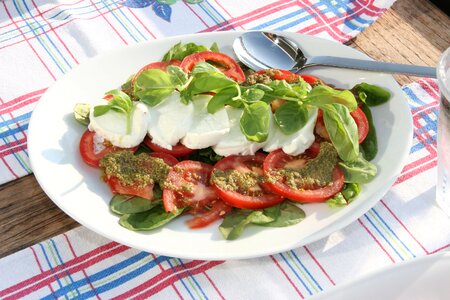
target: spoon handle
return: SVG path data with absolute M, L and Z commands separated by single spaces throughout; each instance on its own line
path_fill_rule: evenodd
M 294 71 L 297 72 L 308 67 L 319 66 L 329 66 L 333 67 L 354 69 L 390 73 L 398 73 L 417 76 L 436 78 L 436 69 L 433 67 L 420 66 L 373 61 L 327 56 L 315 56 L 308 59 L 304 66 Z

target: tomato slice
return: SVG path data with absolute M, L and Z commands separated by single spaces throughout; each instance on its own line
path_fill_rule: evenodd
M 145 145 L 146 145 L 152 150 L 156 152 L 160 152 L 169 154 L 175 157 L 180 157 L 185 156 L 193 152 L 194 150 L 187 147 L 179 143 L 177 145 L 173 146 L 171 150 L 167 149 L 164 148 L 152 142 L 150 138 L 148 137 L 147 136 L 144 140 Z
M 367 136 L 369 129 L 369 125 L 368 120 L 361 108 L 357 107 L 357 109 L 350 113 L 355 122 L 357 126 L 358 132 L 358 143 L 362 143 Z M 325 126 L 323 118 L 323 114 L 322 110 L 319 110 L 315 127 L 315 132 L 320 136 L 326 140 L 330 142 L 330 138 Z
M 163 61 L 159 62 L 153 62 L 149 64 L 146 65 L 140 69 L 138 71 L 133 77 L 131 83 L 133 87 L 134 85 L 134 83 L 138 76 L 143 72 L 150 69 L 158 69 L 164 71 L 166 71 L 168 66 L 171 65 L 180 66 L 181 62 L 182 61 L 174 59 L 167 62 Z
M 121 183 L 117 177 L 112 176 L 108 178 L 107 177 L 106 182 L 109 186 L 113 194 L 130 195 L 137 196 L 150 200 L 152 200 L 153 196 L 153 190 L 154 184 L 149 184 L 145 186 L 129 185 L 125 185 L 121 184 Z
M 246 209 L 257 209 L 269 207 L 284 201 L 284 197 L 270 192 L 266 183 L 258 183 L 247 190 L 229 190 L 213 183 L 213 186 L 220 198 L 231 206 Z M 262 166 L 266 156 L 260 152 L 255 155 L 241 156 L 234 155 L 224 158 L 217 162 L 214 168 L 221 171 L 229 171 L 234 170 L 243 173 L 248 173 L 250 172 L 257 175 L 263 176 Z
M 175 157 L 170 154 L 162 152 L 153 152 L 149 153 L 150 156 L 163 159 L 164 162 L 168 165 L 172 167 L 178 163 L 179 162 Z
M 223 53 L 207 51 L 198 52 L 185 57 L 181 63 L 180 67 L 186 71 L 189 72 L 194 68 L 197 63 L 201 62 L 210 61 L 218 64 L 223 67 L 218 68 L 228 77 L 240 83 L 244 82 L 246 78 L 243 71 L 236 61 L 227 55 Z
M 196 161 L 185 160 L 175 165 L 169 173 L 166 181 L 164 185 L 163 198 L 164 207 L 167 212 L 173 212 L 179 208 L 186 207 L 196 210 L 209 204 L 218 199 L 218 198 L 214 190 L 209 183 L 211 172 L 213 167 L 208 164 Z
M 273 183 L 269 182 L 267 184 L 272 191 L 289 199 L 300 202 L 322 202 L 333 196 L 341 190 L 344 184 L 344 175 L 340 168 L 336 165 L 332 175 L 333 181 L 329 184 L 323 187 L 308 189 L 295 189 L 286 184 L 283 178 Z M 291 156 L 285 153 L 281 149 L 271 152 L 264 161 L 264 173 L 269 174 L 275 170 L 279 170 L 287 167 L 290 168 L 300 168 L 305 164 L 307 160 L 316 156 L 318 152 L 316 143 L 312 145 L 314 146 L 303 154 L 298 156 Z
M 232 207 L 227 204 L 221 200 L 217 200 L 212 203 L 211 208 L 206 212 L 186 221 L 186 224 L 192 229 L 202 228 L 210 224 L 219 219 L 225 215 L 232 210 Z
M 286 82 L 291 83 L 297 82 L 299 77 L 300 77 L 306 82 L 311 85 L 321 80 L 319 78 L 312 75 L 304 74 L 298 74 L 285 70 L 278 69 L 274 69 L 270 71 L 275 71 L 272 77 L 270 78 L 277 80 L 285 80 Z M 266 74 L 268 70 L 260 70 L 255 72 L 258 74 Z
M 79 147 L 80 154 L 84 162 L 89 165 L 98 168 L 100 160 L 108 153 L 113 151 L 124 150 L 128 150 L 133 152 L 136 151 L 137 147 L 129 148 L 124 148 L 116 147 L 106 141 L 101 145 L 97 145 L 103 149 L 96 151 L 96 147 L 94 139 L 96 133 L 87 129 L 83 134 L 80 140 Z

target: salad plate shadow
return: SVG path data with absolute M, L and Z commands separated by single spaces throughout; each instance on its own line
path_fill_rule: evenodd
M 300 205 L 307 217 L 296 225 L 279 228 L 262 228 L 254 226 L 245 231 L 239 239 L 231 241 L 222 239 L 218 227 L 219 221 L 201 230 L 191 230 L 185 224 L 186 216 L 175 220 L 160 229 L 146 233 L 130 231 L 118 225 L 118 217 L 110 212 L 108 205 L 112 195 L 108 188 L 101 180 L 100 171 L 84 164 L 77 148 L 83 129 L 68 118 L 75 104 L 81 102 L 93 102 L 102 97 L 106 91 L 117 88 L 134 72 L 150 62 L 159 61 L 171 46 L 179 42 L 193 42 L 204 45 L 218 44 L 221 51 L 233 57 L 231 45 L 240 32 L 223 32 L 173 37 L 117 49 L 85 61 L 55 83 L 42 97 L 33 113 L 29 126 L 28 141 L 30 161 L 36 178 L 44 191 L 64 212 L 84 226 L 108 238 L 131 247 L 161 255 L 183 258 L 211 260 L 238 259 L 252 258 L 281 252 L 316 241 L 344 227 L 354 221 L 375 205 L 390 188 L 401 171 L 412 142 L 412 121 L 410 111 L 402 91 L 391 75 L 360 71 L 325 68 L 311 69 L 307 72 L 341 88 L 349 88 L 362 81 L 380 86 L 390 91 L 392 97 L 388 103 L 373 108 L 372 113 L 377 131 L 379 152 L 373 161 L 379 171 L 374 180 L 364 186 L 358 198 L 347 207 L 332 209 L 325 204 Z M 344 45 L 314 37 L 282 32 L 302 45 L 307 55 L 331 55 L 365 59 L 369 59 L 366 55 Z

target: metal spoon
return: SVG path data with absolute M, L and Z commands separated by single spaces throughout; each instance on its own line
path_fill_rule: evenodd
M 233 49 L 240 61 L 249 67 L 255 70 L 266 69 L 271 68 L 289 70 L 296 73 L 306 68 L 317 66 L 325 66 L 381 72 L 392 73 L 398 73 L 423 77 L 429 77 L 436 78 L 436 69 L 433 67 L 410 65 L 355 59 L 329 56 L 318 56 L 306 57 L 296 43 L 289 39 L 283 36 L 267 32 L 255 31 L 246 33 L 236 39 L 233 44 Z

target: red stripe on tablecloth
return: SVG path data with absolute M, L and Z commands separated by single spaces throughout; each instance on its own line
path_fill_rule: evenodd
M 191 5 L 188 4 L 184 1 L 181 2 L 197 17 L 207 28 L 208 26 L 208 25 L 203 19 L 191 6 Z
M 419 83 L 420 87 L 428 93 L 431 97 L 437 101 L 438 101 L 440 95 L 439 94 L 439 88 L 435 81 L 428 79 L 423 79 L 419 81 Z
M 5 11 L 12 22 L 18 30 L 22 35 L 25 40 L 28 44 L 29 46 L 38 58 L 53 79 L 56 80 L 56 78 L 49 68 L 42 59 L 32 45 L 26 36 L 19 27 L 13 18 L 9 11 L 5 2 L 2 2 L 5 9 Z
M 433 254 L 441 251 L 445 249 L 450 247 L 450 244 L 447 244 L 430 252 L 429 254 Z
M 0 157 L 4 157 L 4 156 L 18 152 L 20 152 L 15 149 L 18 147 L 22 147 L 20 146 L 26 145 L 27 138 L 25 137 L 12 142 L 0 146 Z M 18 150 L 22 150 L 24 149 L 20 149 Z
M 9 165 L 7 161 L 5 160 L 3 156 L 0 156 L 0 160 L 1 159 L 3 163 L 11 174 L 16 178 L 20 178 L 19 177 Z
M 160 273 L 156 276 L 150 279 L 142 284 L 131 289 L 124 293 L 113 298 L 114 299 L 127 299 L 131 297 L 134 299 L 144 299 L 159 292 L 168 286 L 171 285 L 181 279 L 189 276 L 204 272 L 206 270 L 223 263 L 223 261 L 209 261 L 209 262 L 194 260 L 196 261 L 191 261 L 183 265 L 179 265 Z
M 397 221 L 413 239 L 423 250 L 426 254 L 429 254 L 428 250 L 422 245 L 419 241 L 411 232 L 406 226 L 389 207 L 384 201 L 385 200 L 381 200 L 380 202 Z
M 309 255 L 314 261 L 318 266 L 320 269 L 325 275 L 334 286 L 335 284 L 335 282 L 333 280 L 326 271 L 320 263 L 312 253 L 306 246 L 303 247 Z
M 158 267 L 159 267 L 160 271 L 165 271 L 165 270 L 162 265 L 162 262 L 158 260 L 157 260 L 157 256 L 151 253 L 150 253 L 153 258 L 153 260 L 157 261 Z M 176 293 L 179 297 L 180 299 L 184 299 L 183 298 L 181 294 L 175 285 L 176 284 L 172 284 L 172 288 L 174 289 Z
M 434 158 L 435 159 L 417 168 L 410 172 L 403 174 L 399 177 L 397 179 L 395 183 L 395 185 L 403 182 L 415 176 L 420 173 L 424 172 L 437 166 L 437 160 L 438 159 Z
M 51 22 L 50 22 L 45 18 L 44 17 L 39 8 L 36 4 L 34 0 L 31 0 L 32 3 L 36 9 L 38 13 L 38 17 L 39 16 L 49 25 L 50 29 L 61 43 L 67 52 L 72 58 L 76 64 L 80 64 L 79 63 L 78 61 L 70 50 L 65 43 L 58 34 L 56 30 L 52 27 Z
M 229 14 L 227 15 L 231 18 L 233 17 L 230 13 L 219 1 L 215 0 L 216 4 L 223 10 L 224 10 L 226 14 Z M 238 26 L 242 28 L 240 29 L 246 29 L 242 26 Z
M 218 30 L 222 31 L 226 30 L 230 30 L 237 26 L 241 25 L 260 18 L 287 7 L 291 7 L 296 5 L 296 1 L 291 1 L 287 3 L 283 0 L 267 5 L 236 18 L 231 19 L 208 28 L 200 32 L 209 32 Z
M 1 101 L 3 102 L 0 106 L 0 114 L 4 114 L 21 108 L 38 100 L 46 90 L 48 88 L 44 88 L 44 89 L 39 90 L 28 93 L 11 100 L 7 101 Z
M 372 233 L 364 224 L 361 220 L 362 219 L 358 219 L 358 221 L 360 224 L 365 230 L 372 238 L 393 263 L 395 263 L 394 259 L 392 257 L 383 246 L 381 243 Z
M 90 2 L 94 7 L 96 10 L 103 18 L 113 30 L 120 38 L 126 45 L 128 45 L 127 41 L 124 39 L 116 29 L 109 21 L 105 16 L 105 15 L 101 13 L 101 12 L 96 5 L 92 0 L 90 0 Z
M 0 297 L 3 297 L 7 295 L 18 298 L 22 297 L 54 281 L 53 277 L 57 275 L 58 272 L 63 273 L 73 274 L 81 270 L 100 262 L 105 259 L 123 252 L 129 249 L 128 247 L 111 242 L 86 253 L 71 260 L 50 270 L 46 271 L 42 274 L 36 275 L 1 291 L 0 292 Z M 17 294 L 9 295 L 12 293 L 16 293 Z
M 32 252 L 39 269 L 41 273 L 41 275 L 44 271 L 41 264 L 35 251 L 32 245 L 30 248 Z M 54 290 L 51 284 L 48 284 L 48 286 L 51 292 L 54 293 Z
M 273 255 L 270 255 L 270 257 L 275 264 L 285 277 L 288 281 L 290 284 L 301 298 L 304 299 L 304 297 L 303 295 L 297 287 L 292 281 L 288 275 L 280 265 Z
M 101 299 L 100 298 L 95 288 L 89 278 L 89 277 L 86 272 L 84 268 L 82 271 L 82 272 L 86 279 L 90 287 L 95 293 L 97 299 Z M 71 242 L 70 241 L 66 233 L 63 233 L 63 235 L 67 243 L 72 254 L 75 259 L 77 256 L 75 253 L 74 249 Z
M 216 291 L 220 297 L 221 299 L 225 300 L 225 298 L 214 282 L 207 273 L 205 270 L 203 273 L 207 279 Z
M 155 40 L 157 38 L 149 29 L 141 20 L 133 11 L 133 10 L 128 7 L 127 8 L 128 10 L 135 18 L 144 28 Z

